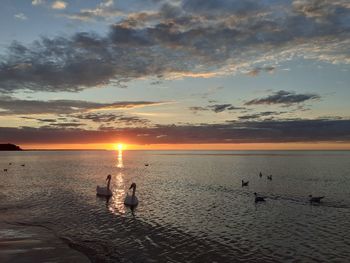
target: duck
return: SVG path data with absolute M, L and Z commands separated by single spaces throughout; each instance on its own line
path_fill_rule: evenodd
M 9 165 L 12 165 L 12 162 L 9 162 Z
M 26 164 L 21 164 L 22 167 L 26 166 L 24 165 Z
M 97 186 L 96 189 L 96 195 L 101 196 L 109 197 L 112 196 L 112 190 L 111 192 L 110 187 L 111 175 L 109 174 L 106 179 L 107 183 L 107 186 L 105 187 Z
M 255 197 L 255 203 L 260 202 L 265 202 L 265 197 L 259 196 L 258 196 L 256 192 L 254 193 Z
M 134 183 L 133 182 L 128 190 L 133 189 L 132 194 L 133 195 L 129 195 L 127 192 L 127 196 L 125 198 L 124 203 L 126 206 L 135 207 L 138 205 L 138 199 L 135 194 L 136 190 L 136 184 Z
M 309 201 L 312 203 L 319 203 L 322 201 L 320 200 L 326 197 L 324 196 L 314 197 L 311 195 L 309 195 Z
M 149 166 L 149 164 L 147 163 L 145 163 L 145 166 Z
M 244 182 L 242 179 L 242 187 L 247 186 L 248 186 L 249 182 L 249 181 Z
M 272 175 L 270 175 L 268 176 L 267 177 L 268 180 L 272 180 Z

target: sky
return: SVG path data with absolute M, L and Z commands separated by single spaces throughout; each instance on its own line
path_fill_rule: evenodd
M 112 149 L 120 142 L 130 149 L 312 149 L 350 149 L 350 2 L 346 0 L 292 0 L 288 1 L 264 0 L 170 0 L 86 0 L 64 1 L 42 0 L 1 0 L 0 16 L 0 143 L 16 143 L 26 149 Z

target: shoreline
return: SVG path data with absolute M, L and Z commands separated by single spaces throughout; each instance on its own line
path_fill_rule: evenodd
M 50 230 L 40 226 L 20 225 L 12 224 L 1 222 L 0 225 L 0 262 L 4 263 L 17 262 L 15 263 L 34 262 L 48 262 L 67 263 L 71 262 L 80 263 L 90 263 L 91 261 L 86 255 L 72 246 L 63 238 L 59 238 Z

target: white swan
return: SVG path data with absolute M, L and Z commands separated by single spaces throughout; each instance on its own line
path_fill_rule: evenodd
M 128 206 L 134 207 L 138 205 L 138 200 L 135 194 L 136 190 L 136 184 L 134 183 L 133 182 L 128 190 L 133 189 L 132 195 L 129 195 L 128 192 L 126 198 L 125 196 L 124 204 Z
M 107 187 L 105 187 L 97 186 L 96 190 L 96 194 L 99 196 L 104 196 L 108 197 L 112 196 L 112 190 L 111 192 L 110 187 L 111 175 L 108 175 L 106 179 L 107 183 Z

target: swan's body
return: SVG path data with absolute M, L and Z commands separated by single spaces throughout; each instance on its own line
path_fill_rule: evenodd
M 129 195 L 128 192 L 126 198 L 125 196 L 124 204 L 128 206 L 134 207 L 138 205 L 138 199 L 135 194 L 136 190 L 136 184 L 134 183 L 133 182 L 128 190 L 133 189 L 132 195 Z
M 242 187 L 247 186 L 248 186 L 249 182 L 249 181 L 244 182 L 242 179 Z
M 124 204 L 128 206 L 134 206 L 138 205 L 138 198 L 135 196 L 134 196 L 127 194 L 126 198 L 125 196 Z
M 321 198 L 322 199 L 326 196 L 314 197 L 311 195 L 309 195 L 310 200 L 309 198 L 309 200 L 312 204 L 313 202 L 316 203 L 320 203 L 321 202 Z
M 111 175 L 108 175 L 106 179 L 107 183 L 107 186 L 105 187 L 97 186 L 96 189 L 96 194 L 99 196 L 104 196 L 108 197 L 112 196 L 112 190 L 111 192 L 110 187 Z
M 255 197 L 255 203 L 260 202 L 265 202 L 265 198 L 261 196 L 258 196 L 257 193 L 254 193 Z

